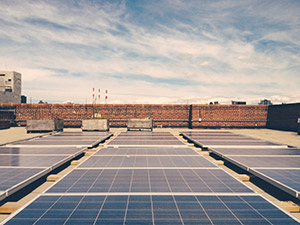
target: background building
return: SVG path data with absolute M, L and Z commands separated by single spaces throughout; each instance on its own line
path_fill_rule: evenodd
M 0 103 L 20 103 L 21 101 L 21 74 L 14 71 L 0 71 Z

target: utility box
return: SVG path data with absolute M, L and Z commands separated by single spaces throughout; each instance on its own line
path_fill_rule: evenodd
M 127 123 L 127 129 L 128 131 L 133 130 L 148 130 L 152 131 L 153 129 L 153 120 L 151 119 L 129 119 Z
M 298 123 L 297 134 L 300 135 L 300 118 L 298 118 Z
M 109 131 L 109 120 L 107 119 L 89 119 L 85 120 L 82 120 L 82 131 Z
M 59 131 L 63 131 L 64 123 L 65 122 L 61 119 L 56 119 L 52 120 L 27 120 L 27 126 L 26 124 L 27 133 L 34 132 L 46 132 Z

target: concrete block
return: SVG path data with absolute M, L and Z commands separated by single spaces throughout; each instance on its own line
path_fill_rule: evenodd
M 83 131 L 109 131 L 109 120 L 107 119 L 90 119 L 86 120 L 82 120 L 82 127 L 81 127 Z
M 94 154 L 93 152 L 85 152 L 85 156 L 90 156 Z
M 128 132 L 130 130 L 139 130 L 150 129 L 152 132 L 153 126 L 153 120 L 151 119 L 129 119 L 127 123 L 127 128 Z
M 203 156 L 209 156 L 211 154 L 207 151 L 200 151 L 199 153 Z
M 4 204 L 0 207 L 0 213 L 5 213 L 7 214 L 12 213 L 22 206 L 20 203 L 16 202 L 8 202 Z
M 300 210 L 300 206 L 290 201 L 286 201 L 288 202 L 281 202 L 280 204 L 283 208 L 289 212 L 294 213 L 298 213 Z
M 53 175 L 49 175 L 47 178 L 47 181 L 52 182 L 56 181 L 61 178 L 60 177 L 60 176 L 55 174 L 51 174 Z
M 78 165 L 79 163 L 79 161 L 77 160 L 73 160 L 72 162 L 71 160 L 71 165 Z
M 224 161 L 220 160 L 214 160 L 213 162 L 218 165 L 224 165 Z
M 64 121 L 60 119 L 55 119 L 53 120 L 27 120 L 26 127 L 27 133 L 32 132 L 44 132 L 59 131 L 63 131 L 64 123 Z
M 239 174 L 238 177 L 238 179 L 245 182 L 246 181 L 250 181 L 250 176 L 249 176 L 245 174 Z

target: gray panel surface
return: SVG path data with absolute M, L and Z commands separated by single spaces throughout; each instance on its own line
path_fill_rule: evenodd
M 32 139 L 34 140 L 30 140 L 21 142 L 17 142 L 12 145 L 21 146 L 32 146 L 36 145 L 47 146 L 84 146 L 91 147 L 96 145 L 101 141 L 89 140 L 80 141 L 74 140 L 63 140 L 59 141 L 55 140 L 49 140 L 36 139 Z
M 179 148 L 166 148 L 162 147 L 158 148 L 141 148 L 133 147 L 129 148 L 123 147 L 121 148 L 104 148 L 100 149 L 97 153 L 94 154 L 94 156 L 103 155 L 199 155 L 197 152 L 190 148 L 183 148 L 185 147 Z
M 5 191 L 35 175 L 38 173 L 42 172 L 44 169 L 34 168 L 22 168 L 12 167 L 14 168 L 8 167 L 10 168 L 0 168 L 0 189 L 1 191 Z
M 47 155 L 48 154 L 67 155 L 72 155 L 83 151 L 86 148 L 78 148 L 74 147 L 66 148 L 47 148 L 40 147 L 40 148 L 20 147 L 0 147 L 0 155 L 3 154 L 17 154 L 15 155 L 21 154 L 19 155 L 28 154 L 43 154 Z
M 136 146 L 140 145 L 144 146 L 147 145 L 151 146 L 152 145 L 162 145 L 160 146 L 167 145 L 184 145 L 184 143 L 178 140 L 120 140 L 114 139 L 107 144 L 110 145 L 123 145 L 121 146 L 128 145 L 136 145 Z
M 121 132 L 118 136 L 146 136 L 160 136 L 158 137 L 165 136 L 173 137 L 174 135 L 169 132 L 156 132 L 140 131 L 129 131 L 127 132 Z
M 200 155 L 196 156 L 175 156 L 169 155 L 171 156 L 93 156 L 88 159 L 79 166 L 81 168 L 101 168 L 106 167 L 104 168 L 114 167 L 118 168 L 127 167 L 167 167 L 165 168 L 174 167 L 216 167 L 216 165 L 211 162 Z
M 260 173 L 260 178 L 265 179 L 269 182 L 282 189 L 285 191 L 289 192 L 295 196 L 295 197 L 299 197 L 300 187 L 300 168 L 298 169 L 260 169 L 254 170 Z
M 37 199 L 9 221 L 6 225 L 27 224 L 112 224 L 116 225 L 131 224 L 231 224 L 278 224 L 287 225 L 298 224 L 298 222 L 259 196 L 166 196 L 162 195 L 144 196 L 146 195 L 138 196 L 119 195 L 115 196 L 42 196 Z
M 56 134 L 52 135 L 54 136 L 80 136 L 84 137 L 87 136 L 85 137 L 92 136 L 97 136 L 101 137 L 105 136 L 109 136 L 113 133 L 109 132 L 64 132 Z
M 265 157 L 259 156 L 253 157 L 255 156 L 231 156 L 227 158 L 229 158 L 238 163 L 248 168 L 260 168 L 264 167 L 279 168 L 300 168 L 300 157 L 290 156 L 286 157 L 272 156 Z
M 214 152 L 218 153 L 222 155 L 267 155 L 300 155 L 300 149 L 290 148 L 281 148 L 283 149 L 278 148 L 274 149 L 274 148 L 231 148 L 223 148 L 213 147 L 215 148 L 210 148 L 211 151 Z
M 238 181 L 221 169 L 147 169 L 91 169 L 87 170 L 83 169 L 78 169 L 73 171 L 57 183 L 50 189 L 46 192 L 55 193 L 91 193 L 126 192 L 132 193 L 139 192 L 176 192 L 227 193 L 249 193 L 254 192 Z
M 71 157 L 67 156 L 49 156 L 21 155 L 17 155 L 14 154 L 10 155 L 1 155 L 0 160 L 0 166 L 3 167 L 11 166 L 18 167 L 49 167 L 69 158 Z

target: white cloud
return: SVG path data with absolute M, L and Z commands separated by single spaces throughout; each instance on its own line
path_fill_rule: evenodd
M 285 5 L 271 2 L 229 1 L 224 2 L 182 1 L 149 2 L 140 5 L 144 11 L 140 12 L 133 9 L 128 10 L 125 0 L 120 4 L 114 3 L 98 4 L 94 2 L 78 1 L 77 7 L 70 1 L 25 1 L 14 0 L 0 3 L 0 12 L 2 16 L 0 35 L 0 50 L 5 53 L 0 56 L 0 67 L 9 70 L 17 70 L 23 74 L 24 93 L 36 99 L 41 98 L 50 101 L 64 101 L 73 99 L 76 103 L 88 101 L 92 87 L 111 90 L 111 102 L 120 103 L 183 103 L 187 101 L 191 103 L 207 103 L 214 100 L 229 104 L 231 99 L 240 98 L 255 103 L 264 98 L 272 98 L 276 101 L 300 101 L 292 94 L 297 92 L 300 84 L 299 69 L 300 62 L 299 31 L 300 17 L 298 13 L 300 7 L 290 2 Z M 273 96 L 282 96 L 282 100 Z M 283 14 L 289 10 L 289 14 Z

